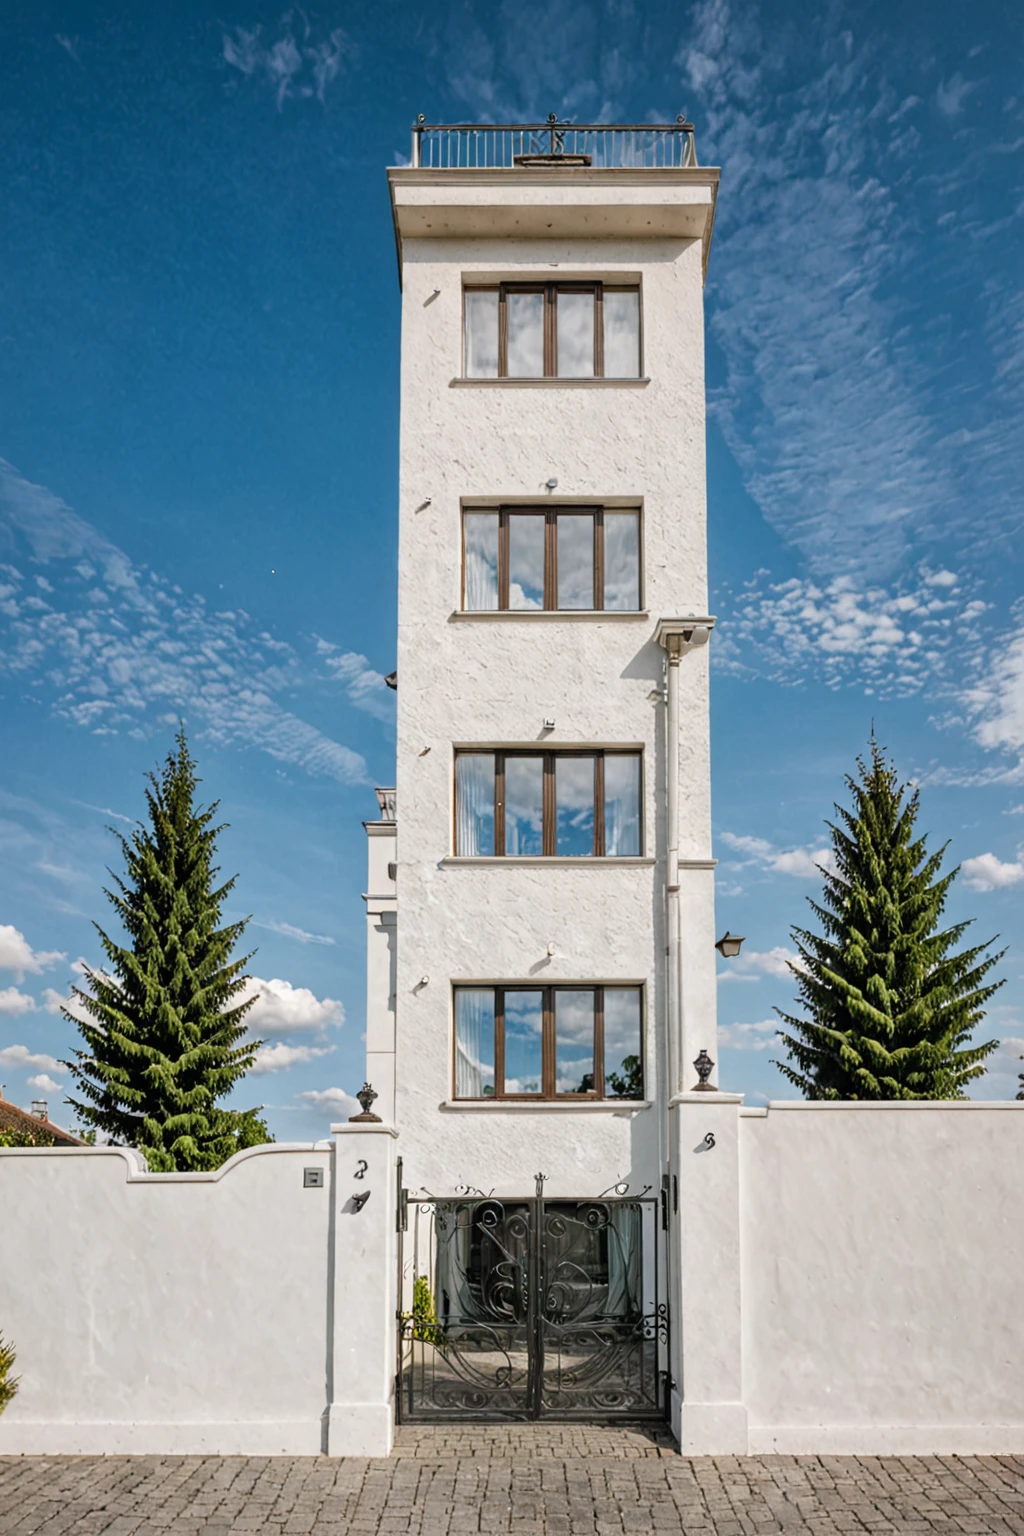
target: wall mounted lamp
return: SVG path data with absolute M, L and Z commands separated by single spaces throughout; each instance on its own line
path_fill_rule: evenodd
M 742 944 L 745 940 L 745 936 L 739 936 L 733 935 L 727 930 L 723 937 L 716 942 L 715 947 L 724 958 L 734 958 L 739 955 Z

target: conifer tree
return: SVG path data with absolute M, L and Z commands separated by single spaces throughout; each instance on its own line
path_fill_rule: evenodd
M 152 1171 L 215 1169 L 239 1148 L 271 1140 L 256 1110 L 233 1111 L 217 1104 L 250 1067 L 261 1042 L 241 1042 L 246 1032 L 245 1017 L 255 998 L 238 1001 L 248 979 L 243 973 L 252 954 L 230 959 L 249 919 L 221 926 L 221 909 L 236 879 L 217 885 L 215 842 L 223 827 L 212 825 L 219 801 L 204 809 L 196 806 L 197 771 L 182 728 L 160 774 L 147 774 L 148 825 L 140 824 L 128 838 L 116 832 L 127 867 L 124 880 L 112 874 L 115 890 L 105 890 L 127 934 L 128 945 L 119 944 L 95 924 L 108 963 L 105 969 L 85 972 L 90 990 L 72 988 L 84 1020 L 65 1010 L 65 1017 L 79 1028 L 86 1044 L 67 1065 L 83 1098 L 68 1100 L 83 1125 L 106 1133 L 117 1143 L 139 1148 Z
M 808 899 L 825 932 L 791 930 L 801 963 L 792 965 L 806 1017 L 795 1017 L 776 1010 L 793 1034 L 779 1032 L 791 1064 L 775 1064 L 808 1099 L 963 1099 L 966 1085 L 985 1071 L 984 1061 L 999 1043 L 969 1044 L 988 1000 L 1002 983 L 985 980 L 1004 953 L 986 954 L 991 942 L 957 950 L 969 922 L 939 927 L 956 869 L 939 875 L 947 845 L 928 855 L 925 837 L 914 832 L 920 804 L 917 789 L 909 794 L 872 734 L 870 765 L 857 758 L 858 775 L 845 778 L 853 800 L 851 810 L 836 805 L 838 824 L 830 824 L 835 870 L 824 870 L 823 903 Z

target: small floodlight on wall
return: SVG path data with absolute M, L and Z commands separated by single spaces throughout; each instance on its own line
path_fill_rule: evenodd
M 558 487 L 558 480 L 554 477 L 549 477 L 545 483 L 546 487 L 549 491 L 552 491 Z
M 739 955 L 742 944 L 745 940 L 745 936 L 734 936 L 727 930 L 723 937 L 715 943 L 715 947 L 724 958 L 734 958 Z

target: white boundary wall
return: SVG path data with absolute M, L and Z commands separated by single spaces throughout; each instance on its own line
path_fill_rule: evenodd
M 678 1344 L 676 1416 L 684 1452 L 805 1454 L 1024 1453 L 1024 1103 L 772 1104 L 766 1110 L 744 1109 L 734 1096 L 691 1094 L 676 1100 L 672 1116 L 679 1181 L 679 1237 L 674 1249 L 681 1295 L 673 1325 Z
M 0 1329 L 17 1350 L 18 1394 L 0 1418 L 0 1454 L 183 1453 L 386 1455 L 391 1445 L 394 1293 L 394 1132 L 382 1125 L 335 1126 L 336 1140 L 305 1147 L 270 1145 L 239 1153 L 213 1175 L 150 1175 L 136 1154 L 121 1149 L 0 1150 Z M 303 1187 L 306 1167 L 322 1171 L 322 1188 Z M 357 1212 L 351 1196 L 368 1190 L 372 1198 Z

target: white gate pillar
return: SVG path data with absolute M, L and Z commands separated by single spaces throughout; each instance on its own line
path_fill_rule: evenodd
M 669 1104 L 670 1165 L 678 1182 L 677 1205 L 670 1227 L 674 1284 L 672 1327 L 673 1427 L 684 1455 L 748 1453 L 748 1419 L 743 1397 L 742 1362 L 742 1309 L 740 1249 L 739 1111 L 743 1096 L 716 1092 L 695 1092 L 676 1095 Z
M 380 1457 L 389 1455 L 393 1443 L 396 1354 L 396 1130 L 383 1122 L 359 1121 L 332 1126 L 334 1143 L 331 1242 L 331 1319 L 328 1364 L 329 1369 L 326 1450 L 330 1456 Z

